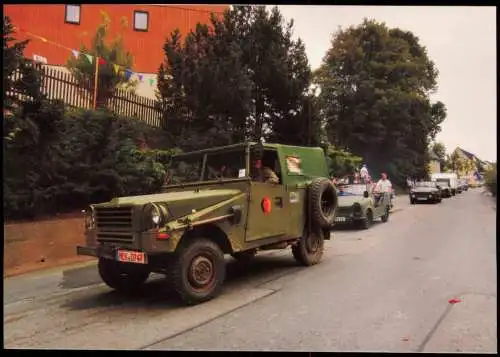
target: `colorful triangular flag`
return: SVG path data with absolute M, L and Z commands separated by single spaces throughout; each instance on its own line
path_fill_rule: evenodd
M 149 83 L 152 87 L 154 83 L 154 79 L 153 78 L 149 78 Z
M 120 67 L 120 66 L 116 64 L 113 64 L 113 67 L 116 75 L 119 71 Z
M 128 81 L 133 73 L 131 70 L 127 69 L 125 71 L 125 79 Z
M 143 75 L 141 74 L 136 75 L 138 76 L 140 82 L 141 80 L 141 83 L 143 79 Z
M 93 63 L 93 56 L 89 55 L 90 54 L 85 54 L 86 58 L 88 59 L 90 63 Z
M 103 65 L 107 63 L 106 60 L 100 57 L 98 57 L 98 61 L 99 65 Z
M 78 59 L 79 55 L 79 51 L 75 50 L 72 50 L 72 53 L 74 57 Z

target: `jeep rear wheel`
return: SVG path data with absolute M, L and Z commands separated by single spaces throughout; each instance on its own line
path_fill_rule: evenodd
M 390 213 L 390 209 L 391 208 L 387 207 L 385 212 L 383 216 L 381 218 L 382 222 L 386 223 L 389 219 Z
M 373 220 L 373 214 L 371 210 L 369 209 L 368 209 L 365 217 L 361 222 L 361 228 L 364 229 L 368 229 L 372 226 Z
M 209 300 L 216 296 L 219 292 L 225 277 L 225 267 L 224 254 L 217 244 L 207 239 L 197 239 L 192 241 L 177 252 L 173 262 L 172 271 L 172 282 L 174 288 L 184 302 L 191 305 Z
M 331 181 L 325 178 L 316 178 L 311 183 L 308 189 L 309 193 L 309 201 L 310 213 L 312 222 L 310 222 L 312 227 L 329 228 L 334 224 L 335 215 L 337 206 L 337 194 L 335 188 L 331 182 Z
M 130 263 L 124 263 L 104 258 L 100 258 L 98 262 L 98 271 L 101 278 L 106 285 L 120 292 L 127 293 L 132 293 L 137 292 L 139 288 L 143 285 L 148 278 L 150 274 L 149 268 L 145 265 L 141 265 Z
M 307 232 L 301 237 L 299 241 L 296 245 L 292 246 L 292 253 L 294 257 L 298 263 L 305 266 L 309 266 L 317 264 L 321 259 L 323 255 L 324 249 L 324 237 L 322 231 L 318 231 L 316 232 Z

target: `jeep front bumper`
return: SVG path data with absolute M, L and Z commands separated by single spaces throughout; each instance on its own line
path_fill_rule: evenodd
M 98 258 L 116 259 L 117 249 L 116 247 L 104 246 L 91 247 L 85 246 L 77 246 L 77 255 L 90 256 L 92 256 Z

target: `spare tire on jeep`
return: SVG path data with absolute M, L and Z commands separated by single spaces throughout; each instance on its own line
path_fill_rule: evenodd
M 315 178 L 308 187 L 308 192 L 310 215 L 312 226 L 318 226 L 321 228 L 330 228 L 334 223 L 336 211 L 338 203 L 336 190 L 332 182 L 325 178 Z

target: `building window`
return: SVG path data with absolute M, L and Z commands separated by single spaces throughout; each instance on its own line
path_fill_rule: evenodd
M 75 24 L 80 24 L 80 19 L 81 5 L 65 5 L 65 21 L 66 23 Z
M 149 13 L 144 11 L 134 11 L 134 30 L 139 31 L 148 31 L 148 27 Z

